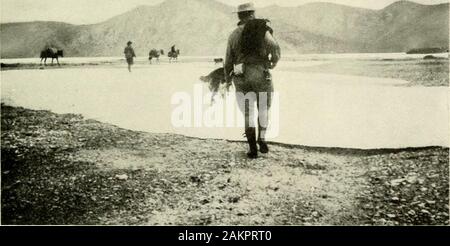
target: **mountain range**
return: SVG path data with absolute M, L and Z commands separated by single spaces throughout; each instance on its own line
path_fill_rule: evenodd
M 49 45 L 64 49 L 66 56 L 76 57 L 91 56 L 122 56 L 123 48 L 128 40 L 132 40 L 138 56 L 146 56 L 151 48 L 166 49 L 175 44 L 181 51 L 181 55 L 223 55 L 229 33 L 236 27 L 237 18 L 233 7 L 214 0 L 167 0 L 157 5 L 151 6 L 140 6 L 132 10 L 97 24 L 87 25 L 74 25 L 58 22 L 41 22 L 5 23 L 0 25 L 1 58 L 37 57 L 44 46 Z M 399 1 L 379 10 L 366 9 L 322 2 L 305 4 L 297 7 L 268 6 L 257 10 L 257 17 L 269 19 L 281 46 L 284 54 L 321 53 L 403 52 L 411 49 L 433 47 L 449 47 L 449 4 L 425 5 L 407 1 Z

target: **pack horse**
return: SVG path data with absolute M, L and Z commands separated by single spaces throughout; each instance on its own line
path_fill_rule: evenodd
M 44 65 L 46 65 L 47 58 L 52 58 L 52 66 L 55 58 L 59 67 L 60 65 L 58 57 L 64 57 L 63 50 L 59 50 L 55 48 L 48 48 L 43 50 L 42 50 L 40 54 L 41 61 L 40 62 L 42 66 L 42 62 L 44 59 Z
M 155 58 L 157 63 L 159 63 L 159 60 L 160 56 L 164 54 L 163 50 L 159 50 L 159 51 L 155 49 L 152 49 L 149 53 L 149 60 L 151 64 L 153 62 L 151 61 Z

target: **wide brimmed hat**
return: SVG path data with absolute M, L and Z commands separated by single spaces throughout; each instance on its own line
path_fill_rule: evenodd
M 237 7 L 237 11 L 233 12 L 236 13 L 252 11 L 255 11 L 256 9 L 253 3 L 251 2 L 243 4 L 242 4 Z
M 132 42 L 130 41 L 128 41 L 127 44 L 132 44 Z

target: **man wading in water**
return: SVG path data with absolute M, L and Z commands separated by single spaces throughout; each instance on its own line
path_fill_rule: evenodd
M 131 45 L 132 43 L 130 40 L 127 44 L 127 45 L 124 50 L 125 57 L 128 64 L 128 69 L 130 73 L 131 71 L 131 66 L 133 65 L 133 61 L 134 57 L 136 57 L 134 50 Z
M 247 155 L 250 158 L 257 158 L 258 154 L 257 142 L 259 145 L 261 154 L 269 151 L 265 138 L 266 131 L 268 124 L 268 113 L 271 103 L 273 88 L 272 79 L 269 70 L 275 68 L 280 58 L 280 47 L 272 35 L 273 32 L 271 28 L 267 26 L 267 20 L 259 19 L 255 19 L 255 8 L 252 2 L 238 6 L 237 12 L 239 20 L 238 26 L 229 37 L 225 61 L 224 71 L 227 83 L 231 83 L 233 79 L 236 89 L 236 96 L 240 110 L 244 113 L 245 119 L 245 133 L 250 149 Z M 254 105 L 256 101 L 258 112 L 258 139 L 256 139 L 256 127 L 253 119 Z M 255 95 L 251 97 L 251 92 Z

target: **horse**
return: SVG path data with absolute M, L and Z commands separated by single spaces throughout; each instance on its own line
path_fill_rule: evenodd
M 57 61 L 58 66 L 60 66 L 59 60 L 58 57 L 64 57 L 63 50 L 59 50 L 55 48 L 48 48 L 43 50 L 42 50 L 40 54 L 41 62 L 41 66 L 44 59 L 44 65 L 46 65 L 46 62 L 47 58 L 52 58 L 52 66 L 55 58 Z
M 159 51 L 155 49 L 151 49 L 153 50 L 150 50 L 149 54 L 149 58 L 150 64 L 152 63 L 152 59 L 155 58 L 156 58 L 157 63 L 159 63 L 159 58 L 161 54 L 161 52 L 162 50 Z
M 176 61 L 178 61 L 178 57 L 180 53 L 180 51 L 178 48 L 175 52 L 171 50 L 171 52 L 170 50 L 168 54 L 169 60 L 169 62 Z

